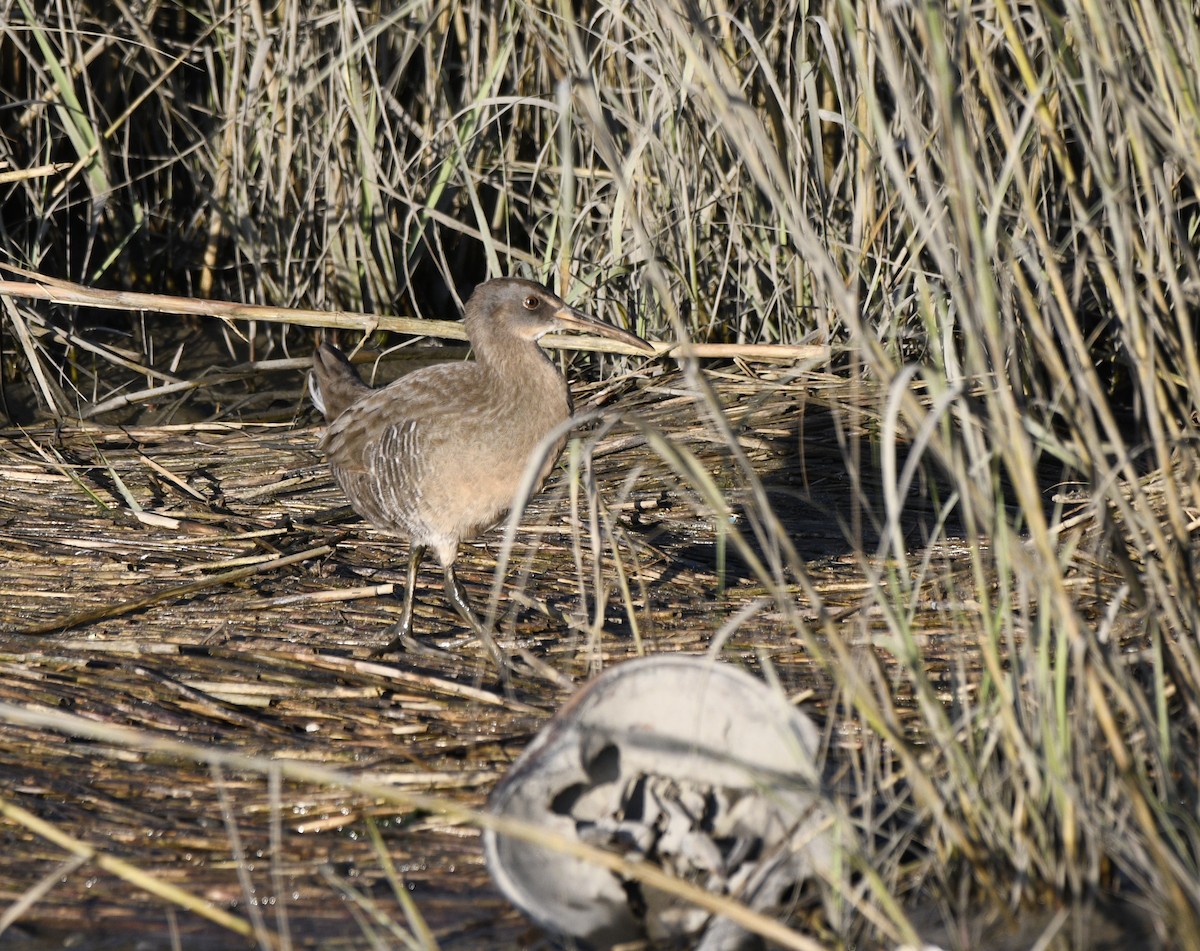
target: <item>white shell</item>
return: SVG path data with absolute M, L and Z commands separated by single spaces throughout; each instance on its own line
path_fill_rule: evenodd
M 815 760 L 820 738 L 811 721 L 765 684 L 739 668 L 696 657 L 665 655 L 633 660 L 607 670 L 583 687 L 539 734 L 493 791 L 488 806 L 495 813 L 541 825 L 562 835 L 658 865 L 712 891 L 729 894 L 764 912 L 774 911 L 796 885 L 815 871 L 828 871 L 834 860 Z M 505 895 L 547 930 L 601 947 L 646 937 L 660 939 L 697 936 L 695 948 L 737 949 L 748 935 L 728 920 L 711 921 L 707 912 L 597 866 L 527 842 L 484 831 L 488 870 Z

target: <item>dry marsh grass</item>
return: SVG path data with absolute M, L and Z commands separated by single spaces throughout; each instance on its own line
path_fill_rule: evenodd
M 847 851 L 840 920 L 798 909 L 796 941 L 883 948 L 926 934 L 951 947 L 1000 946 L 1007 913 L 1062 948 L 1099 946 L 1081 921 L 1130 928 L 1139 943 L 1191 948 L 1199 931 L 1200 634 L 1200 26 L 1191 3 L 703 3 L 570 5 L 97 3 L 0 0 L 0 248 L 4 265 L 87 286 L 265 305 L 262 311 L 213 319 L 47 302 L 10 273 L 2 288 L 1 639 L 6 854 L 1 929 L 43 925 L 67 909 L 158 935 L 200 928 L 175 896 L 128 889 L 125 869 L 50 837 L 65 835 L 240 915 L 239 929 L 265 947 L 338 939 L 350 946 L 482 946 L 535 940 L 487 889 L 464 813 L 588 670 L 641 649 L 703 651 L 719 633 L 726 653 L 813 702 L 826 723 L 830 782 L 862 844 Z M 825 364 L 701 363 L 686 347 L 648 367 L 606 354 L 571 359 L 605 410 L 515 532 L 500 607 L 500 637 L 532 665 L 506 694 L 432 597 L 420 606 L 419 629 L 462 652 L 458 662 L 377 665 L 364 658 L 397 609 L 359 596 L 396 579 L 394 550 L 347 518 L 318 457 L 299 377 L 316 334 L 286 318 L 288 308 L 443 319 L 483 276 L 518 271 L 548 279 L 599 316 L 660 340 L 828 347 Z M 168 736 L 255 758 L 190 765 L 185 751 L 152 748 Z M 270 770 L 273 758 L 340 768 L 339 785 Z M 379 796 L 379 781 L 442 795 L 409 810 Z M 110 617 L 34 638 L 31 627 L 114 605 Z M 344 342 L 390 343 L 370 319 L 347 319 Z M 468 585 L 491 585 L 491 555 L 463 566 Z M 142 730 L 98 740 L 94 723 Z

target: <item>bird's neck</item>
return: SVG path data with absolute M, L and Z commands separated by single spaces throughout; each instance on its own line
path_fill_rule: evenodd
M 548 360 L 535 341 L 523 338 L 510 333 L 498 332 L 492 323 L 481 321 L 468 326 L 468 337 L 477 362 L 504 374 L 510 367 L 515 371 Z
M 567 402 L 569 408 L 569 395 L 566 381 L 555 365 L 535 341 L 509 337 L 500 342 L 485 338 L 472 341 L 477 362 L 499 385 L 494 389 L 499 397 L 515 397 L 515 401 L 527 405 L 531 403 L 543 404 Z

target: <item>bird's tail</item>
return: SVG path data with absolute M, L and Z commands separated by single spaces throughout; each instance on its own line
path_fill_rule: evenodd
M 313 368 L 308 377 L 308 384 L 313 403 L 323 414 L 328 422 L 332 422 L 347 408 L 371 390 L 361 379 L 353 366 L 341 351 L 327 343 L 322 343 L 313 355 Z

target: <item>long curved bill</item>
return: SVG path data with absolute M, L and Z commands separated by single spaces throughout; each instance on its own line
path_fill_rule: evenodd
M 555 312 L 553 316 L 559 329 L 577 331 L 594 334 L 623 343 L 632 348 L 645 352 L 655 352 L 654 346 L 638 336 L 628 331 L 592 317 L 572 307 L 565 306 Z

